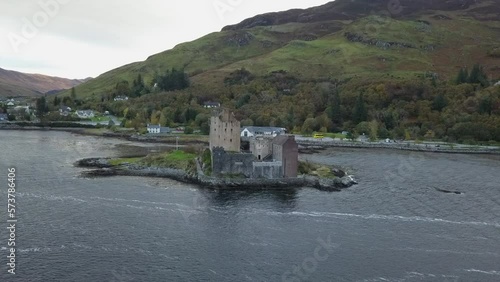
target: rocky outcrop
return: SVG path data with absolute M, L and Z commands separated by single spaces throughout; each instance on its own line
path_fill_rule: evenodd
M 375 46 L 383 49 L 396 48 L 417 48 L 411 44 L 406 43 L 402 42 L 390 42 L 377 39 L 369 39 L 357 34 L 349 32 L 346 32 L 344 35 L 349 41 L 354 42 L 363 43 L 363 44 Z
M 236 32 L 230 36 L 226 37 L 226 42 L 228 45 L 241 47 L 249 45 L 254 39 L 255 38 L 251 33 L 247 32 Z
M 105 158 L 87 158 L 89 159 L 84 159 L 80 160 L 75 163 L 75 166 L 81 167 L 94 168 L 110 168 L 113 166 L 109 163 L 109 159 Z

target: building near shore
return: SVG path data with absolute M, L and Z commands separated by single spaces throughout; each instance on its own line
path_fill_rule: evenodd
M 210 138 L 210 149 L 212 153 L 212 174 L 215 176 L 238 176 L 248 178 L 279 179 L 280 178 L 293 178 L 297 177 L 298 171 L 298 146 L 293 135 L 285 135 L 275 134 L 272 129 L 268 134 L 250 137 L 250 152 L 243 153 L 240 149 L 241 137 L 240 123 L 235 117 L 233 113 L 226 109 L 219 109 L 214 111 L 211 119 Z
M 169 134 L 172 132 L 171 128 L 167 127 L 162 127 L 160 124 L 156 125 L 147 124 L 147 130 L 149 134 Z
M 282 177 L 285 178 L 292 178 L 297 177 L 298 173 L 298 145 L 295 140 L 295 136 L 291 135 L 281 135 L 273 139 L 272 146 L 272 150 L 273 160 L 277 161 L 282 163 L 281 169 Z

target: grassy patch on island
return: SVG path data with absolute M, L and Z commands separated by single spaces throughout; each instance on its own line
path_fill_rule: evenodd
M 332 172 L 332 168 L 328 167 L 328 166 L 316 164 L 308 162 L 300 161 L 299 164 L 299 174 L 306 175 L 318 176 L 324 178 L 336 178 L 335 174 Z
M 197 154 L 180 150 L 176 150 L 165 153 L 157 154 L 152 154 L 145 157 L 141 159 L 140 163 L 147 166 L 156 167 L 162 167 L 178 169 L 189 171 L 196 169 L 194 160 Z

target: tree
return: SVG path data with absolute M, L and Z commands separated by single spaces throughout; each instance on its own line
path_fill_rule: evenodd
M 130 96 L 131 92 L 130 85 L 129 87 L 129 82 L 126 80 L 124 80 L 116 84 L 115 89 L 115 97 L 118 96 Z
M 315 124 L 316 122 L 314 118 L 309 118 L 305 120 L 302 127 L 302 133 L 307 134 L 312 134 L 313 130 L 314 132 Z
M 356 126 L 356 132 L 360 135 L 369 135 L 371 131 L 371 127 L 369 122 L 364 121 L 360 123 Z
M 53 105 L 56 106 L 56 107 L 60 105 L 61 101 L 57 96 L 55 96 L 53 101 Z
M 150 120 L 151 124 L 161 124 L 160 119 L 161 121 L 161 112 L 159 111 L 155 112 L 154 111 L 151 115 Z
M 489 82 L 485 73 L 483 67 L 478 64 L 475 64 L 472 69 L 470 74 L 468 77 L 467 82 L 469 83 L 476 84 L 480 84 L 485 87 L 489 86 Z
M 367 120 L 368 116 L 365 103 L 364 100 L 362 92 L 358 97 L 357 100 L 354 110 L 353 121 L 357 124 Z
M 448 103 L 446 99 L 443 94 L 440 94 L 436 96 L 433 102 L 432 109 L 437 111 L 442 112 L 442 110 L 446 107 Z
M 461 68 L 457 76 L 456 81 L 455 81 L 457 85 L 465 83 L 467 83 L 468 79 L 468 72 L 466 68 Z
M 390 138 L 391 136 L 390 132 L 389 132 L 385 126 L 385 124 L 384 126 L 383 124 L 379 126 L 378 131 L 378 137 L 383 139 Z
M 491 96 L 485 96 L 480 100 L 479 107 L 479 112 L 482 114 L 487 114 L 491 116 L 493 108 L 493 104 Z
M 169 71 L 167 71 L 164 75 L 156 77 L 155 81 L 160 89 L 164 91 L 168 91 L 181 90 L 189 87 L 190 83 L 188 75 L 182 70 L 177 70 L 173 68 Z
M 43 117 L 48 111 L 48 109 L 45 96 L 42 96 L 36 100 L 36 108 L 38 117 Z
M 327 109 L 327 113 L 332 122 L 335 126 L 339 126 L 342 122 L 341 103 L 340 96 L 338 90 L 336 89 L 333 94 L 331 98 L 329 100 L 329 105 Z
M 139 73 L 136 79 L 134 79 L 132 89 L 132 94 L 134 97 L 138 97 L 142 95 L 146 90 L 145 84 L 141 74 Z

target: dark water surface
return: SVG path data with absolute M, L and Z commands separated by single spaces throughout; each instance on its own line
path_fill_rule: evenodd
M 361 184 L 336 194 L 307 188 L 285 191 L 211 191 L 165 179 L 125 177 L 90 179 L 79 178 L 80 169 L 71 165 L 78 159 L 87 157 L 116 156 L 123 144 L 134 145 L 126 141 L 74 135 L 61 132 L 0 131 L 0 221 L 7 228 L 7 167 L 17 167 L 17 261 L 16 276 L 7 275 L 7 229 L 0 226 L 0 281 L 500 281 L 500 158 L 496 156 L 425 154 L 394 151 L 333 149 L 304 158 L 326 163 L 334 163 L 351 169 Z M 458 192 L 462 194 L 440 192 L 436 189 Z

